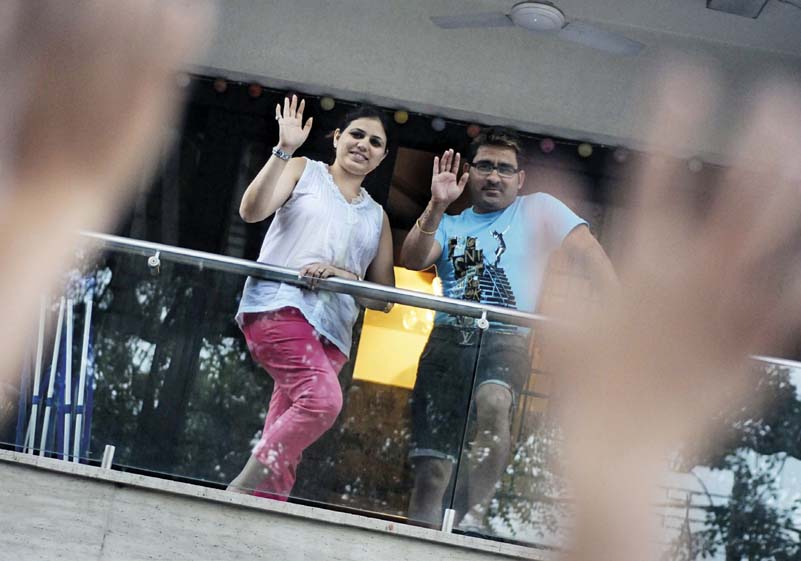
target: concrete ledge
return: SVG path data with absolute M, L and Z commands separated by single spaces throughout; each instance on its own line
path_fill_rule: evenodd
M 178 561 L 267 559 L 284 561 L 343 560 L 420 561 L 426 559 L 465 561 L 519 558 L 547 561 L 556 559 L 555 553 L 425 529 L 371 518 L 300 505 L 276 502 L 177 482 L 0 450 L 0 528 L 0 558 L 20 561 L 50 559 L 136 560 L 155 559 Z

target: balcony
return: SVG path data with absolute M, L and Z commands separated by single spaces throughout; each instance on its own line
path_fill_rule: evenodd
M 0 450 L 0 470 L 4 484 L 0 493 L 0 518 L 3 523 L 2 558 L 19 560 L 48 559 L 165 559 L 176 560 L 265 559 L 297 560 L 314 559 L 369 559 L 396 560 L 433 559 L 485 560 L 496 559 L 554 559 L 550 552 L 405 525 L 394 522 L 303 505 L 277 502 L 166 479 Z
M 435 312 L 469 319 L 477 325 L 474 365 L 479 365 L 491 346 L 483 345 L 484 328 L 527 326 L 545 319 L 510 310 L 441 298 L 427 276 L 400 271 L 401 290 L 339 279 L 325 280 L 319 289 L 398 303 L 390 314 L 367 311 L 357 324 L 351 359 L 340 375 L 346 402 L 335 426 L 305 453 L 288 503 L 224 491 L 258 440 L 271 389 L 270 379 L 253 363 L 232 319 L 245 274 L 290 283 L 302 283 L 294 272 L 249 261 L 129 239 L 95 234 L 87 236 L 103 250 L 100 258 L 69 277 L 65 294 L 42 303 L 39 337 L 16 389 L 15 420 L 3 438 L 0 462 L 4 482 L 0 512 L 7 530 L 1 543 L 9 559 L 72 558 L 127 559 L 232 559 L 266 557 L 281 559 L 435 559 L 554 558 L 570 526 L 570 500 L 557 471 L 560 435 L 548 413 L 550 374 L 541 369 L 536 337 L 531 342 L 531 369 L 512 415 L 512 452 L 482 521 L 481 539 L 448 520 L 460 500 L 454 489 L 468 469 L 474 420 L 471 414 L 476 370 L 465 373 L 470 382 L 456 436 L 461 452 L 443 502 L 443 522 L 417 520 L 408 513 L 414 474 L 409 462 L 411 425 L 409 403 L 419 357 L 432 328 Z M 665 523 L 665 545 L 711 527 L 710 513 L 730 507 L 737 470 L 676 463 L 676 471 L 666 474 L 665 500 L 654 507 Z M 762 358 L 756 361 L 762 384 L 773 379 L 783 392 L 795 386 L 800 371 L 794 362 Z M 745 463 L 771 457 L 781 445 L 762 440 L 752 445 Z M 779 410 L 772 426 L 793 424 L 792 409 Z M 782 468 L 792 475 L 798 463 L 785 447 Z M 778 484 L 790 489 L 794 482 L 789 476 Z

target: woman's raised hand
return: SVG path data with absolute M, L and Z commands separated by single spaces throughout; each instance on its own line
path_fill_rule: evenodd
M 280 104 L 276 104 L 276 119 L 279 125 L 279 139 L 278 148 L 285 152 L 291 154 L 301 146 L 307 139 L 312 126 L 313 118 L 308 118 L 304 126 L 303 121 L 303 113 L 305 106 L 305 100 L 301 100 L 299 104 L 297 96 L 293 95 L 291 99 L 285 98 L 284 100 L 283 111 Z
M 432 192 L 432 201 L 439 204 L 448 205 L 454 201 L 462 194 L 468 179 L 468 175 L 466 165 L 461 177 L 456 178 L 459 172 L 460 158 L 460 153 L 454 153 L 453 148 L 445 151 L 441 159 L 436 156 L 434 160 L 431 190 Z

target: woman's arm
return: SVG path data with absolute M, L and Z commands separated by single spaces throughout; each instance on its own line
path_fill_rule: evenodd
M 384 212 L 378 251 L 376 256 L 366 271 L 365 279 L 372 282 L 392 287 L 395 287 L 394 262 L 392 236 L 387 214 Z M 389 312 L 394 304 L 376 300 L 361 298 L 357 300 L 363 305 L 368 308 Z
M 240 206 L 239 212 L 242 219 L 247 223 L 259 222 L 266 219 L 276 212 L 290 197 L 305 168 L 306 162 L 305 158 L 293 158 L 287 162 L 273 154 L 245 191 Z
M 390 227 L 386 213 L 384 213 L 378 251 L 366 272 L 366 280 L 385 285 L 395 287 L 393 256 L 393 247 Z M 336 277 L 352 280 L 359 280 L 358 274 L 336 267 L 328 263 L 315 262 L 302 267 L 299 271 L 299 276 L 307 279 L 308 287 L 316 290 L 320 279 Z M 386 312 L 390 311 L 393 305 L 385 301 L 357 297 L 356 299 L 362 306 Z
M 305 160 L 297 157 L 287 161 L 273 154 L 245 191 L 240 206 L 240 216 L 247 222 L 259 222 L 269 217 L 287 201 L 305 168 Z M 296 151 L 308 137 L 312 124 L 312 117 L 303 124 L 303 112 L 306 100 L 301 100 L 299 106 L 297 97 L 293 95 L 291 101 L 285 97 L 283 111 L 279 103 L 276 107 L 276 119 L 279 125 L 279 141 L 276 148 L 282 152 L 290 155 Z

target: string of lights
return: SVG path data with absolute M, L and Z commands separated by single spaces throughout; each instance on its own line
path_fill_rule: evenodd
M 585 141 L 553 137 L 520 131 L 521 136 L 535 142 L 543 155 L 553 154 L 559 148 L 561 152 L 565 149 L 574 150 L 581 159 L 588 159 L 598 153 L 609 153 L 617 164 L 624 164 L 629 161 L 632 151 L 624 146 L 612 146 Z M 181 73 L 176 78 L 176 83 L 183 88 L 188 87 L 192 81 L 210 84 L 213 90 L 220 95 L 225 94 L 231 86 L 245 88 L 251 98 L 258 99 L 266 93 L 288 95 L 286 90 L 266 87 L 256 82 L 245 82 L 219 77 L 211 77 Z M 431 128 L 436 132 L 443 132 L 450 126 L 463 127 L 468 138 L 475 138 L 482 131 L 482 125 L 477 123 L 468 123 L 443 117 L 414 112 L 403 109 L 396 109 L 393 113 L 393 120 L 399 125 L 404 126 L 412 119 L 429 119 Z M 356 107 L 357 103 L 345 100 L 338 100 L 328 95 L 314 95 L 304 94 L 305 99 L 316 99 L 322 111 L 331 111 L 337 106 Z M 686 160 L 687 169 L 695 174 L 702 171 L 706 165 L 700 157 L 691 157 Z M 800 8 L 801 5 L 795 4 L 790 0 L 778 0 Z

